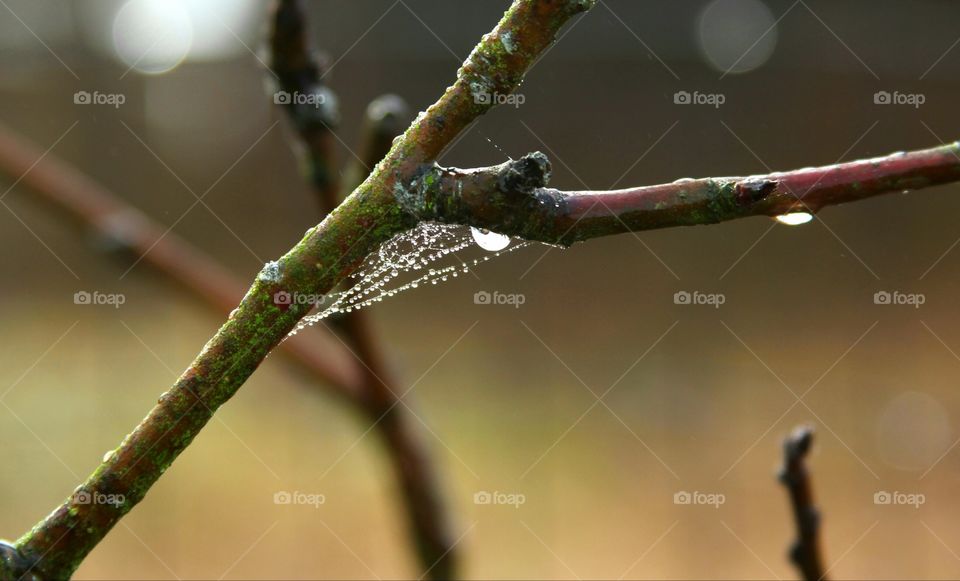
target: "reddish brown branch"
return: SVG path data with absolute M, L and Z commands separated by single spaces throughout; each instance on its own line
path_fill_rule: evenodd
M 790 550 L 790 559 L 807 581 L 819 581 L 825 579 L 820 542 L 820 515 L 815 505 L 810 475 L 806 465 L 806 457 L 812 445 L 813 431 L 808 427 L 800 427 L 788 436 L 784 442 L 784 464 L 779 474 L 779 478 L 788 491 L 796 528 L 797 538 Z
M 545 187 L 551 170 L 544 154 L 536 153 L 493 167 L 470 170 L 426 166 L 406 187 L 395 190 L 397 202 L 420 219 L 472 225 L 527 239 L 567 245 L 591 238 L 625 232 L 687 225 L 708 224 L 751 216 L 775 216 L 797 212 L 815 213 L 823 207 L 847 203 L 882 194 L 917 189 L 960 180 L 960 142 L 938 147 L 821 167 L 753 176 L 680 180 L 667 184 L 610 191 L 561 191 Z
M 432 578 L 449 579 L 455 576 L 457 556 L 446 510 L 431 458 L 408 408 L 398 400 L 399 385 L 390 370 L 366 311 L 349 313 L 333 319 L 333 323 L 364 368 L 364 397 L 356 402 L 364 410 L 382 438 L 396 477 L 421 566 Z M 295 102 L 282 104 L 297 131 L 323 216 L 334 210 L 340 201 L 340 189 L 336 169 L 334 125 L 337 121 L 335 94 L 321 82 L 323 66 L 311 53 L 303 4 L 298 0 L 280 0 L 275 7 L 270 41 L 273 71 L 279 76 L 281 89 L 290 95 L 313 95 L 302 104 Z M 370 169 L 387 154 L 394 139 L 405 127 L 407 106 L 400 97 L 387 95 L 374 100 L 366 110 L 361 158 L 352 165 L 348 178 L 347 194 L 366 177 Z

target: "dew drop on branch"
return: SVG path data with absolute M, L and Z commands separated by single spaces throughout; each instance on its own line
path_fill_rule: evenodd
M 775 219 L 779 222 L 786 225 L 795 226 L 804 224 L 809 222 L 815 217 L 811 214 L 806 212 L 796 212 L 792 213 L 789 213 L 776 216 Z
M 477 245 L 486 250 L 491 251 L 499 251 L 510 245 L 510 237 L 505 235 L 489 231 L 489 230 L 471 227 L 471 233 L 473 238 Z

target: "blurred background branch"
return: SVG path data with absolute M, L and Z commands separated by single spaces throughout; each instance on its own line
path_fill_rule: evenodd
M 336 95 L 324 81 L 324 58 L 313 53 L 308 35 L 305 10 L 300 0 L 280 0 L 275 4 L 270 38 L 271 56 L 270 67 L 278 80 L 280 98 L 274 99 L 287 114 L 297 132 L 301 145 L 295 148 L 300 152 L 317 196 L 321 219 L 331 212 L 347 194 L 363 181 L 371 168 L 387 154 L 394 138 L 400 134 L 408 121 L 408 107 L 399 96 L 385 94 L 369 104 L 364 118 L 361 154 L 355 157 L 346 180 L 339 179 L 335 152 L 337 146 L 334 130 L 340 118 Z M 414 421 L 414 411 L 397 394 L 401 388 L 394 376 L 366 311 L 354 311 L 335 316 L 330 322 L 364 369 L 363 393 L 355 401 L 380 434 L 394 472 L 409 523 L 411 542 L 418 556 L 423 574 L 431 578 L 450 579 L 456 575 L 456 555 L 448 516 L 431 456 Z
M 64 213 L 92 231 L 100 248 L 130 262 L 137 261 L 149 265 L 222 315 L 227 315 L 242 300 L 247 288 L 240 278 L 230 272 L 213 258 L 175 233 L 162 226 L 71 164 L 61 159 L 55 153 L 46 152 L 5 126 L 0 125 L 0 172 L 8 176 L 20 176 L 21 183 L 55 210 Z M 320 384 L 351 401 L 361 397 L 363 370 L 333 336 L 318 329 L 310 329 L 302 336 L 292 337 L 280 346 L 280 351 L 310 374 L 320 380 Z
M 805 426 L 794 430 L 784 441 L 784 461 L 778 477 L 788 491 L 797 537 L 791 546 L 788 557 L 806 581 L 822 581 L 826 574 L 823 568 L 820 534 L 821 516 L 815 505 L 810 474 L 806 460 L 812 446 L 813 438 L 813 429 Z

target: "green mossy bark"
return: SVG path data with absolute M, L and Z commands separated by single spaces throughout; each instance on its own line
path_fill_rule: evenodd
M 394 185 L 410 178 L 421 164 L 430 163 L 470 123 L 493 106 L 475 99 L 470 88 L 480 82 L 492 91 L 506 94 L 513 91 L 532 62 L 553 42 L 559 29 L 570 17 L 592 6 L 593 2 L 566 0 L 515 0 L 494 31 L 484 37 L 461 68 L 454 83 L 435 104 L 419 116 L 355 192 L 279 260 L 266 266 L 231 317 L 205 346 L 196 359 L 135 430 L 66 501 L 15 543 L 18 555 L 39 578 L 67 579 L 112 527 L 144 497 L 151 486 L 193 440 L 219 406 L 226 402 L 309 310 L 307 305 L 276 305 L 272 299 L 275 292 L 326 293 L 349 274 L 384 241 L 414 226 L 418 220 L 394 201 Z M 118 505 L 78 502 L 78 493 L 123 495 L 126 501 Z M 17 578 L 20 574 L 0 561 L 0 578 Z M 506 45 L 499 40 L 503 35 L 510 39 Z

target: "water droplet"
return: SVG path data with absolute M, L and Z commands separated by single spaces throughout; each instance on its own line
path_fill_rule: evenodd
M 471 233 L 474 240 L 481 248 L 490 251 L 499 251 L 510 245 L 510 237 L 502 234 L 491 232 L 485 229 L 480 229 L 471 227 Z
M 806 212 L 795 212 L 776 216 L 775 219 L 780 223 L 792 226 L 796 226 L 810 222 L 815 217 L 811 214 Z

